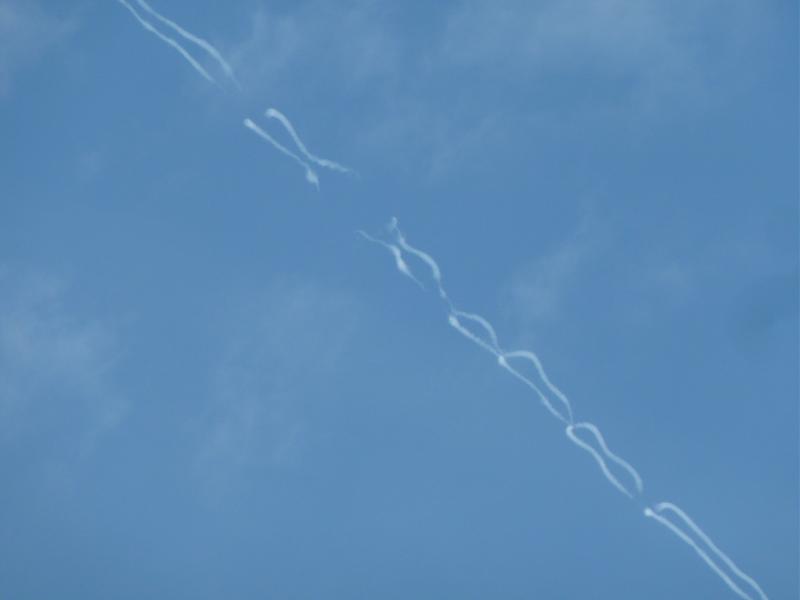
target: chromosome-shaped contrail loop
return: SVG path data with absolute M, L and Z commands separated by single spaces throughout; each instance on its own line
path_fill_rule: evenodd
M 304 161 L 298 156 L 277 141 L 250 119 L 246 118 L 243 122 L 244 126 L 251 130 L 264 140 L 271 144 L 279 151 L 293 159 L 304 168 L 307 181 L 319 190 L 319 180 L 315 171 Z
M 216 80 L 192 57 L 190 53 L 183 48 L 178 42 L 157 30 L 150 22 L 145 19 L 125 0 L 118 0 L 124 7 L 128 9 L 144 29 L 151 33 L 173 48 L 183 56 L 198 73 L 210 82 L 216 84 Z
M 640 496 L 643 491 L 643 483 L 637 471 L 626 461 L 622 459 L 610 451 L 601 433 L 595 425 L 586 422 L 569 425 L 566 429 L 566 434 L 571 441 L 591 454 L 595 459 L 608 481 L 622 493 L 633 499 L 633 494 L 611 473 L 605 460 L 594 448 L 583 441 L 575 434 L 575 430 L 586 430 L 590 432 L 606 457 L 628 472 L 635 482 L 636 490 Z
M 234 71 L 221 54 L 212 44 L 186 30 L 173 21 L 167 18 L 155 10 L 144 0 L 135 0 L 140 7 L 159 21 L 172 29 L 184 38 L 195 44 L 204 50 L 215 59 L 225 73 L 237 87 L 241 90 L 242 88 L 235 75 Z
M 267 118 L 275 119 L 282 124 L 293 140 L 300 151 L 306 158 L 310 162 L 314 163 L 324 168 L 343 173 L 354 174 L 353 170 L 331 160 L 318 157 L 310 152 L 302 141 L 288 118 L 282 113 L 274 108 L 269 108 L 264 112 Z
M 361 231 L 357 232 L 370 242 L 382 245 L 392 252 L 397 270 L 424 289 L 422 283 L 414 276 L 403 257 L 404 252 L 427 265 L 440 297 L 446 306 L 448 324 L 464 337 L 495 357 L 499 365 L 532 390 L 547 410 L 566 427 L 565 432 L 568 439 L 591 455 L 610 484 L 625 496 L 643 502 L 645 516 L 658 522 L 695 550 L 698 555 L 723 581 L 734 593 L 745 600 L 769 600 L 755 580 L 740 570 L 730 558 L 718 548 L 684 511 L 672 503 L 662 502 L 650 507 L 643 501 L 644 485 L 641 477 L 631 464 L 610 450 L 606 441 L 598 427 L 590 422 L 575 422 L 570 401 L 550 380 L 537 355 L 529 350 L 503 351 L 493 325 L 482 316 L 457 309 L 443 286 L 441 270 L 431 255 L 409 244 L 399 227 L 397 219 L 393 217 L 387 227 L 388 232 L 394 236 L 395 243 L 390 243 Z M 522 359 L 532 363 L 543 386 L 541 387 L 517 370 L 509 363 L 509 359 Z M 625 486 L 609 467 L 610 462 L 630 476 L 633 486 Z M 694 536 L 699 539 L 699 543 L 683 529 L 665 517 L 664 513 L 677 516 Z M 597 448 L 577 436 L 578 431 L 586 431 L 593 437 Z M 475 323 L 482 331 L 481 336 L 465 326 L 466 322 Z M 561 411 L 554 407 L 545 389 L 563 406 Z M 757 596 L 750 595 L 741 588 L 745 583 Z

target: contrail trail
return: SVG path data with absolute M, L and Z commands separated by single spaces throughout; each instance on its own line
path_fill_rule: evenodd
M 649 508 L 644 509 L 644 515 L 655 520 L 662 525 L 667 528 L 692 548 L 709 567 L 713 571 L 727 584 L 732 591 L 745 600 L 754 600 L 751 596 L 745 593 L 713 560 L 702 548 L 683 531 L 671 522 Z M 762 598 L 767 600 L 766 596 L 762 594 Z
M 398 271 L 412 280 L 422 289 L 424 290 L 424 286 L 413 274 L 404 260 L 398 247 L 376 238 L 359 229 L 357 233 L 369 241 L 373 243 L 381 245 L 388 249 L 395 259 L 395 263 Z
M 216 84 L 216 80 L 175 40 L 165 35 L 159 31 L 150 23 L 140 16 L 132 6 L 125 0 L 118 0 L 122 5 L 126 7 L 137 20 L 143 28 L 156 36 L 164 42 L 172 47 L 182 55 L 198 73 L 210 82 Z
M 522 350 L 503 353 L 506 358 L 520 358 L 528 360 L 533 363 L 540 377 L 546 386 L 565 406 L 570 417 L 570 421 L 573 420 L 571 404 L 566 396 L 554 385 L 550 381 L 537 355 L 533 352 Z
M 246 118 L 243 122 L 244 126 L 251 130 L 263 139 L 271 144 L 281 152 L 297 161 L 303 167 L 305 171 L 306 180 L 313 185 L 319 190 L 319 180 L 317 175 L 305 161 L 279 143 L 250 119 Z
M 241 91 L 242 87 L 238 81 L 233 70 L 215 47 L 205 40 L 187 31 L 176 23 L 160 14 L 155 10 L 144 0 L 136 0 L 139 6 L 162 23 L 171 28 L 184 38 L 194 43 L 203 49 L 216 60 L 225 73 Z
M 596 450 L 578 438 L 574 431 L 577 429 L 585 429 L 591 432 L 605 455 L 628 472 L 634 480 L 639 494 L 643 493 L 643 484 L 641 478 L 636 470 L 626 461 L 616 455 L 608 448 L 602 435 L 596 426 L 590 423 L 577 423 L 579 424 L 569 425 L 566 429 L 566 434 L 570 440 L 580 447 L 592 454 L 607 479 L 621 492 L 631 498 L 633 498 L 633 494 L 624 486 L 620 482 L 610 471 L 605 461 Z
M 621 483 L 610 470 L 606 460 L 610 460 L 629 474 L 635 485 L 636 496 L 642 497 L 644 488 L 642 478 L 632 465 L 611 451 L 599 429 L 592 423 L 585 422 L 575 423 L 571 405 L 568 399 L 549 379 L 537 355 L 527 350 L 507 352 L 502 350 L 495 329 L 488 320 L 479 315 L 457 310 L 443 286 L 441 270 L 431 255 L 409 244 L 400 229 L 396 218 L 392 218 L 386 229 L 394 235 L 397 246 L 373 237 L 361 231 L 357 232 L 370 241 L 383 245 L 391 250 L 399 271 L 423 287 L 419 281 L 411 272 L 403 258 L 404 252 L 417 258 L 429 268 L 441 299 L 447 308 L 448 324 L 466 338 L 495 357 L 499 365 L 535 392 L 543 404 L 554 417 L 566 425 L 566 436 L 574 443 L 591 454 L 610 484 L 627 497 L 634 499 L 634 492 Z M 644 509 L 645 516 L 656 520 L 693 548 L 700 557 L 728 586 L 732 591 L 745 600 L 769 600 L 755 581 L 739 569 L 682 510 L 673 504 L 663 502 L 656 505 L 654 510 L 649 507 Z M 666 511 L 671 512 L 682 519 L 685 523 L 716 556 L 740 579 L 745 582 L 758 594 L 758 598 L 754 598 L 743 590 L 688 534 L 658 513 Z M 565 406 L 567 415 L 556 410 L 543 390 L 532 381 L 509 365 L 509 359 L 523 359 L 532 362 L 541 380 L 548 391 Z M 576 436 L 576 430 L 585 430 L 592 434 L 602 453 Z M 475 323 L 485 332 L 483 337 L 472 332 L 462 324 L 461 319 Z
M 661 502 L 655 505 L 656 512 L 663 512 L 667 511 L 675 514 L 686 523 L 689 527 L 737 577 L 746 582 L 752 589 L 756 591 L 762 600 L 767 600 L 767 596 L 755 580 L 740 570 L 734 562 L 723 552 L 716 545 L 684 511 L 674 504 L 669 502 Z
M 311 162 L 325 168 L 343 173 L 355 174 L 355 172 L 351 169 L 333 161 L 315 156 L 314 154 L 310 153 L 302 141 L 289 120 L 283 113 L 274 108 L 268 108 L 265 112 L 265 117 L 277 119 L 283 125 L 295 143 L 302 154 Z
M 393 217 L 388 225 L 388 229 L 394 232 L 397 238 L 398 243 L 401 248 L 407 252 L 416 256 L 429 266 L 431 270 L 432 276 L 437 285 L 440 296 L 443 300 L 447 300 L 448 297 L 443 287 L 440 268 L 434 259 L 428 254 L 408 244 L 398 226 L 397 218 Z

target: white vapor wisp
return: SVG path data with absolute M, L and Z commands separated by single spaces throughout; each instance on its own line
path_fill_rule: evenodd
M 273 145 L 278 150 L 293 159 L 304 168 L 306 179 L 309 183 L 313 185 L 319 190 L 319 180 L 317 175 L 305 161 L 279 143 L 250 119 L 246 118 L 243 122 L 244 126 L 251 130 L 264 140 Z
M 758 583 L 739 569 L 682 510 L 672 503 L 662 502 L 650 507 L 644 498 L 644 486 L 642 478 L 632 465 L 611 451 L 599 429 L 592 423 L 575 421 L 569 399 L 549 379 L 538 357 L 532 352 L 526 350 L 507 352 L 502 350 L 495 329 L 489 321 L 482 316 L 456 309 L 443 286 L 441 270 L 431 255 L 410 245 L 399 228 L 397 218 L 392 218 L 386 229 L 395 237 L 395 243 L 385 242 L 361 231 L 357 232 L 371 242 L 380 244 L 389 249 L 394 257 L 397 269 L 424 289 L 419 280 L 413 275 L 403 257 L 403 253 L 413 256 L 428 267 L 441 299 L 446 306 L 448 324 L 466 338 L 495 357 L 499 365 L 534 391 L 542 403 L 555 418 L 566 425 L 566 435 L 570 441 L 591 454 L 608 482 L 622 494 L 641 503 L 644 507 L 644 514 L 660 523 L 693 548 L 710 569 L 720 577 L 732 591 L 745 600 L 769 600 Z M 512 367 L 507 359 L 523 359 L 532 363 L 542 383 L 541 387 Z M 664 512 L 676 514 L 709 550 L 706 550 L 683 530 L 660 514 Z M 607 461 L 626 472 L 633 483 L 632 487 L 625 486 L 611 470 Z M 588 431 L 593 437 L 599 450 L 581 439 L 575 433 L 580 430 Z M 483 331 L 483 336 L 474 333 L 462 324 L 462 319 L 477 324 Z M 547 391 L 565 407 L 563 413 L 556 409 L 543 389 Z M 746 593 L 734 578 L 746 583 L 757 596 Z M 724 566 L 732 573 L 725 573 Z M 716 555 L 716 562 L 710 554 Z
M 156 36 L 164 42 L 173 48 L 183 56 L 198 73 L 210 82 L 216 84 L 216 80 L 176 41 L 160 32 L 149 22 L 139 15 L 137 11 L 125 0 L 117 0 L 125 7 L 126 7 L 137 20 L 143 28 Z
M 265 117 L 278 120 L 285 128 L 295 143 L 302 154 L 311 162 L 325 168 L 343 173 L 355 174 L 353 170 L 340 164 L 330 160 L 318 157 L 309 152 L 289 120 L 283 113 L 274 108 L 268 108 L 265 112 Z
M 205 40 L 187 31 L 176 23 L 160 14 L 155 10 L 144 0 L 136 0 L 139 6 L 158 20 L 165 25 L 171 28 L 184 38 L 192 42 L 204 50 L 215 59 L 227 76 L 231 79 L 238 89 L 243 89 L 235 75 L 233 70 L 220 53 L 215 47 Z

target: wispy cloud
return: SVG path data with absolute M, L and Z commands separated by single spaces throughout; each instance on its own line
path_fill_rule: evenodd
M 274 284 L 231 312 L 237 317 L 230 322 L 224 351 L 212 373 L 212 396 L 197 430 L 200 436 L 197 458 L 197 470 L 201 482 L 211 498 L 223 494 L 249 471 L 287 467 L 300 459 L 311 428 L 303 407 L 317 399 L 326 403 L 330 399 L 325 382 L 347 348 L 357 325 L 358 305 L 350 295 L 313 284 L 283 282 Z
M 13 79 L 16 73 L 33 63 L 47 51 L 75 31 L 77 26 L 74 20 L 56 16 L 45 10 L 34 0 L 0 0 L 0 99 L 10 92 Z
M 602 224 L 588 213 L 579 225 L 568 237 L 558 244 L 548 253 L 529 261 L 513 275 L 505 291 L 511 311 L 523 325 L 534 325 L 558 318 L 565 302 L 582 270 L 590 259 L 601 249 L 605 233 Z
M 0 269 L 0 376 L 0 443 L 11 444 L 47 439 L 49 448 L 56 442 L 59 456 L 46 456 L 43 460 L 67 460 L 84 455 L 93 449 L 101 436 L 117 426 L 126 414 L 126 403 L 113 386 L 111 379 L 118 350 L 112 327 L 107 322 L 78 315 L 66 286 L 59 278 L 6 267 Z

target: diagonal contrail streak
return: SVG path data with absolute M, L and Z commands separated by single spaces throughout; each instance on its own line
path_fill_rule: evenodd
M 282 113 L 274 108 L 268 108 L 265 112 L 266 117 L 278 120 L 285 128 L 295 143 L 302 154 L 311 162 L 325 168 L 343 173 L 355 174 L 353 170 L 328 159 L 318 157 L 309 151 L 302 141 L 288 118 Z
M 243 122 L 244 126 L 251 130 L 264 140 L 271 144 L 279 151 L 292 158 L 304 168 L 307 181 L 319 190 L 319 180 L 317 175 L 305 161 L 279 143 L 250 119 L 246 118 Z
M 708 566 L 715 573 L 725 582 L 732 591 L 745 600 L 754 600 L 751 596 L 744 592 L 717 564 L 695 541 L 682 530 L 674 524 L 650 508 L 643 509 L 645 516 L 654 520 L 668 529 L 693 549 Z M 762 597 L 766 600 L 766 596 L 762 594 Z
M 431 255 L 409 244 L 399 227 L 396 218 L 392 218 L 387 227 L 388 231 L 394 235 L 396 244 L 389 243 L 359 231 L 361 235 L 371 242 L 383 245 L 391 251 L 399 271 L 423 287 L 419 281 L 411 272 L 403 257 L 404 252 L 418 259 L 428 267 L 441 299 L 447 308 L 448 324 L 470 341 L 495 357 L 499 365 L 535 392 L 543 404 L 554 417 L 566 425 L 566 436 L 575 444 L 591 454 L 609 483 L 620 492 L 631 499 L 638 498 L 643 502 L 644 487 L 642 478 L 633 466 L 610 450 L 601 432 L 594 424 L 586 422 L 575 423 L 571 406 L 567 396 L 550 381 L 537 355 L 527 350 L 506 352 L 501 347 L 495 329 L 488 320 L 479 315 L 458 310 L 449 297 L 443 285 L 441 270 Z M 726 584 L 731 590 L 744 600 L 769 600 L 756 581 L 739 569 L 679 507 L 671 503 L 661 502 L 653 508 L 647 506 L 643 511 L 646 517 L 654 519 L 695 550 L 698 555 Z M 524 359 L 532 363 L 547 391 L 563 404 L 566 415 L 555 409 L 544 390 L 511 366 L 507 359 Z M 715 556 L 716 560 L 681 528 L 661 515 L 662 511 L 677 515 Z M 633 490 L 627 487 L 611 472 L 608 460 L 628 474 L 634 483 Z M 718 561 L 728 568 L 741 581 L 747 583 L 758 596 L 754 597 L 742 590 L 741 586 L 721 567 Z M 588 431 L 593 437 L 600 451 L 577 436 L 578 429 Z M 478 335 L 463 325 L 462 319 L 476 324 L 483 330 L 483 335 Z
M 204 39 L 199 37 L 184 29 L 173 21 L 167 18 L 155 10 L 144 0 L 136 0 L 139 6 L 154 17 L 160 22 L 176 31 L 179 35 L 200 47 L 216 60 L 227 76 L 233 81 L 239 90 L 243 89 L 238 81 L 233 70 L 216 48 Z
M 395 264 L 399 272 L 414 281 L 420 288 L 424 290 L 424 286 L 413 274 L 404 260 L 400 249 L 396 246 L 374 237 L 361 230 L 356 232 L 370 242 L 381 245 L 390 251 L 395 260 Z
M 717 546 L 710 538 L 683 510 L 673 503 L 667 502 L 660 502 L 653 507 L 658 513 L 670 512 L 678 516 L 711 550 L 736 576 L 745 582 L 756 592 L 762 600 L 768 600 L 766 595 L 756 581 L 739 569 L 729 556 L 722 551 Z
M 632 499 L 634 495 L 611 473 L 604 458 L 595 449 L 579 438 L 575 433 L 575 429 L 585 429 L 591 432 L 606 456 L 626 470 L 631 475 L 635 482 L 639 495 L 643 490 L 642 480 L 634 468 L 628 463 L 613 453 L 609 450 L 601 433 L 592 423 L 579 423 L 566 427 L 566 436 L 574 443 L 591 454 L 594 458 L 607 480 L 622 493 Z
M 146 30 L 154 35 L 173 48 L 183 56 L 198 73 L 210 82 L 216 84 L 216 80 L 176 41 L 160 32 L 148 21 L 141 17 L 135 9 L 125 0 L 118 0 L 124 7 L 128 9 L 141 25 Z

